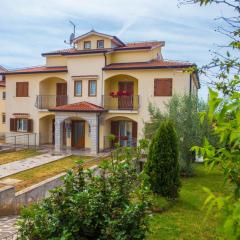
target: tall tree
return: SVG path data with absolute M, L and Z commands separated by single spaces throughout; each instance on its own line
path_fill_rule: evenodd
M 180 186 L 179 168 L 178 153 L 178 143 L 176 133 L 172 123 L 168 120 L 164 120 L 161 124 L 154 137 L 153 138 L 149 148 L 148 160 L 145 166 L 145 171 L 149 178 L 150 185 L 153 192 L 162 196 L 170 198 L 177 198 Z

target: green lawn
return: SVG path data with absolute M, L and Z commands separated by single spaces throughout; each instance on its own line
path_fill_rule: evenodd
M 85 161 L 92 159 L 92 157 L 83 156 L 77 156 L 74 155 L 67 157 L 50 163 L 21 172 L 7 177 L 5 178 L 11 178 L 21 180 L 20 182 L 15 185 L 17 191 L 21 190 L 32 185 L 63 172 L 64 172 L 75 167 L 76 165 L 76 161 L 82 160 Z M 85 168 L 92 166 L 97 164 L 97 162 L 92 162 L 89 164 L 85 164 L 84 167 Z
M 8 163 L 19 160 L 30 157 L 36 156 L 41 154 L 43 154 L 35 150 L 22 150 L 20 151 L 16 151 L 5 153 L 0 153 L 0 165 Z
M 207 195 L 202 188 L 203 186 L 207 187 L 217 194 L 225 194 L 231 190 L 231 186 L 224 184 L 222 173 L 220 171 L 214 170 L 209 172 L 203 165 L 197 165 L 196 163 L 195 168 L 196 176 L 188 179 L 182 179 L 182 186 L 180 194 L 180 199 L 171 207 L 167 210 L 161 213 L 154 213 L 150 222 L 150 232 L 147 239 L 152 240 L 164 239 L 171 240 L 175 239 L 184 240 L 195 240 L 218 239 L 221 235 L 221 234 L 218 228 L 218 221 L 216 217 L 212 215 L 204 223 L 204 218 L 207 210 L 202 210 L 202 207 Z

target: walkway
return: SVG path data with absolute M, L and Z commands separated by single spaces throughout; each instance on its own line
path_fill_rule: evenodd
M 54 156 L 54 155 L 47 153 L 45 154 L 44 154 L 33 157 L 20 160 L 5 164 L 1 165 L 0 166 L 0 179 L 11 175 L 16 173 L 20 172 L 33 168 L 52 162 L 68 156 L 71 154 L 66 154 Z
M 10 238 L 10 236 L 17 232 L 17 228 L 16 228 L 15 224 L 17 220 L 17 216 L 10 216 L 6 217 L 0 217 L 0 240 L 3 239 L 17 239 L 13 236 Z M 9 238 L 7 238 L 8 236 Z

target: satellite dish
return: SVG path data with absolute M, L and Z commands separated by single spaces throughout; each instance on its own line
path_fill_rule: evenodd
M 73 32 L 70 36 L 70 41 L 69 39 L 70 44 L 71 46 L 75 37 L 75 34 Z
M 73 43 L 75 36 L 75 28 L 76 28 L 75 24 L 71 21 L 69 21 L 70 23 L 73 27 L 73 33 L 71 33 L 69 40 L 69 41 L 68 43 L 65 39 L 64 43 L 71 45 L 73 44 L 73 47 L 75 47 Z

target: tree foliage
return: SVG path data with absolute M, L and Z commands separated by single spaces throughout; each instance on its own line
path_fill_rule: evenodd
M 209 195 L 205 203 L 209 207 L 209 211 L 216 208 L 223 218 L 223 223 L 222 228 L 226 235 L 226 239 L 240 239 L 240 99 L 240 79 L 239 75 L 240 71 L 240 60 L 239 56 L 240 44 L 240 0 L 184 0 L 185 3 L 213 4 L 220 4 L 233 10 L 233 17 L 221 17 L 217 20 L 221 20 L 225 23 L 224 27 L 221 26 L 216 30 L 228 37 L 229 41 L 226 47 L 228 50 L 225 54 L 217 51 L 211 63 L 204 66 L 199 70 L 209 70 L 216 69 L 216 80 L 212 84 L 215 90 L 209 89 L 210 94 L 209 103 L 209 111 L 207 115 L 209 122 L 213 126 L 214 132 L 218 137 L 218 141 L 213 145 L 206 137 L 204 147 L 194 147 L 193 150 L 202 154 L 206 163 L 212 167 L 216 166 L 221 167 L 226 181 L 230 181 L 235 188 L 231 195 L 223 197 L 214 195 L 210 190 L 206 189 Z
M 93 239 L 112 239 L 116 240 L 133 239 L 144 239 L 147 230 L 146 209 L 148 205 L 148 201 L 146 195 L 148 190 L 136 174 L 132 161 L 128 161 L 126 156 L 125 161 L 119 161 L 115 159 L 102 165 L 100 175 L 95 175 L 93 171 L 84 171 L 80 166 L 77 172 L 69 171 L 64 180 L 64 186 L 53 191 L 50 197 L 44 200 L 39 204 L 23 210 L 19 221 L 20 231 L 20 240 L 29 240 L 62 239 L 66 240 Z M 129 156 L 131 151 L 129 150 L 126 155 Z
M 148 138 L 152 138 L 152 137 L 158 128 L 161 122 L 165 119 L 171 119 L 176 129 L 177 137 L 179 146 L 181 174 L 185 176 L 189 176 L 193 175 L 192 163 L 194 159 L 194 155 L 190 150 L 193 145 L 202 145 L 204 136 L 210 136 L 211 129 L 206 120 L 203 126 L 200 123 L 200 118 L 198 113 L 201 111 L 207 111 L 207 106 L 204 102 L 199 100 L 196 96 L 192 95 L 186 95 L 182 96 L 174 95 L 169 101 L 166 105 L 166 111 L 162 112 L 156 107 L 152 104 L 149 105 L 149 112 L 151 117 L 149 122 L 145 123 L 145 136 Z
M 145 167 L 145 171 L 149 178 L 150 185 L 153 192 L 168 198 L 177 198 L 180 186 L 179 166 L 178 155 L 178 143 L 176 133 L 174 128 L 172 122 L 165 120 L 161 124 L 155 135 L 152 140 L 149 149 L 148 159 Z

